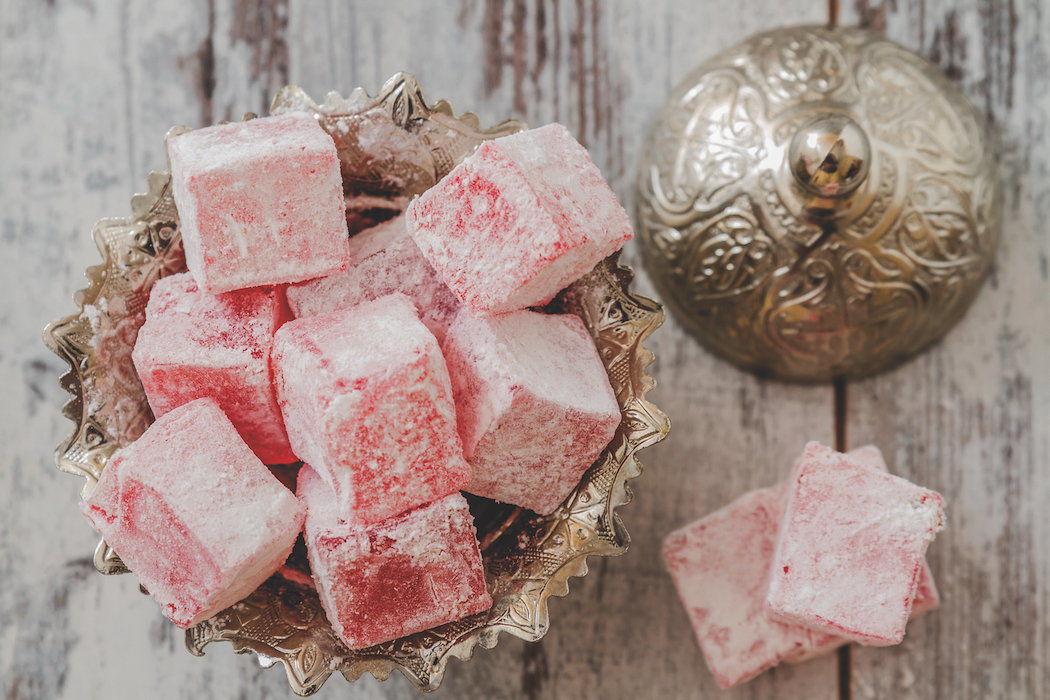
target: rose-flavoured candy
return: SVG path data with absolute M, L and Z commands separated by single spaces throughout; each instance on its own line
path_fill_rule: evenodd
M 852 640 L 845 637 L 778 620 L 765 605 L 773 556 L 786 506 L 791 481 L 785 481 L 775 486 L 746 493 L 724 508 L 672 533 L 664 541 L 663 554 L 706 661 L 720 687 L 728 688 L 745 681 L 782 662 L 799 662 L 826 654 Z M 924 561 L 912 611 L 911 618 L 937 607 L 939 599 L 930 572 Z M 850 451 L 851 456 L 873 469 L 887 470 L 880 451 L 873 445 Z
M 200 287 L 210 293 L 300 281 L 341 271 L 348 260 L 348 234 L 338 157 L 333 140 L 310 115 L 301 112 L 203 128 L 169 138 L 168 145 L 173 195 L 178 209 L 187 265 Z
M 271 381 L 270 352 L 275 331 L 290 318 L 279 289 L 271 287 L 249 289 L 214 295 L 201 291 L 191 275 L 183 273 L 157 280 L 152 289 L 146 311 L 146 321 L 139 331 L 132 357 L 138 374 L 154 414 L 159 417 L 190 401 L 205 397 L 215 398 L 247 444 L 265 464 L 281 464 L 297 461 L 290 447 Z
M 472 518 L 464 497 L 457 492 L 388 519 L 368 525 L 343 518 L 334 492 L 314 470 L 305 465 L 300 472 L 298 492 L 308 506 L 305 535 L 311 568 L 321 603 L 336 634 L 353 650 L 426 630 L 489 609 L 493 603 L 486 589 L 484 571 Z
M 938 608 L 940 604 L 940 596 L 927 560 L 923 558 L 909 620 Z M 884 473 L 888 473 L 888 468 L 882 453 L 876 445 L 866 445 L 861 447 L 850 450 L 847 454 L 860 463 L 875 469 Z
M 630 220 L 587 153 L 560 124 L 553 124 L 486 142 L 440 182 L 411 203 L 406 212 L 409 231 L 426 257 L 474 317 L 504 313 L 546 303 L 561 289 L 593 268 L 595 264 L 623 246 L 633 235 Z
M 340 273 L 288 286 L 287 296 L 290 307 L 297 319 L 331 312 L 400 291 L 413 300 L 424 324 L 441 343 L 449 326 L 461 305 L 420 251 L 407 229 L 402 215 L 355 235 L 350 241 L 351 256 L 347 269 Z
M 708 666 L 720 688 L 729 688 L 750 679 L 792 655 L 800 655 L 817 647 L 824 647 L 839 637 L 772 619 L 765 605 L 770 566 L 784 509 L 785 487 L 775 486 L 746 493 L 726 507 L 668 536 L 663 544 L 663 554 Z
M 794 471 L 789 500 L 773 564 L 767 605 L 781 619 L 843 636 L 871 645 L 891 645 L 901 641 L 923 567 L 926 548 L 944 524 L 941 495 L 877 470 L 814 442 L 808 444 Z
M 81 506 L 85 514 L 177 626 L 184 630 L 243 599 L 278 569 L 290 553 L 303 524 L 305 510 L 293 494 L 278 481 L 248 447 L 213 399 L 203 398 L 184 405 L 160 417 L 137 441 L 113 454 L 94 489 Z
M 443 347 L 455 395 L 464 453 L 473 470 L 473 478 L 465 490 L 473 494 L 529 508 L 540 514 L 553 513 L 610 441 L 620 421 L 619 406 L 592 339 L 580 318 L 573 315 L 548 315 L 522 310 L 479 320 L 464 311 L 457 315 Z
M 275 336 L 273 355 L 275 385 L 293 451 L 318 472 L 335 492 L 344 517 L 365 523 L 376 522 L 458 490 L 470 480 L 470 468 L 463 456 L 447 369 L 436 340 L 418 318 L 413 303 L 402 294 L 394 294 L 329 314 L 294 320 L 284 325 Z

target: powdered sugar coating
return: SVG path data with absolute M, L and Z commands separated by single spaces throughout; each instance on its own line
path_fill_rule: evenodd
M 544 515 L 556 509 L 611 440 L 620 421 L 619 406 L 593 342 L 582 321 L 574 315 L 546 315 L 524 310 L 484 319 L 474 319 L 465 310 L 457 315 L 443 347 L 454 391 L 464 453 L 473 470 L 473 480 L 464 488 L 470 493 L 528 508 Z
M 926 559 L 924 557 L 916 586 L 916 590 L 910 614 L 909 620 L 938 608 L 940 604 L 939 592 L 936 586 L 932 572 Z M 888 467 L 882 454 L 878 447 L 874 445 L 866 445 L 851 450 L 846 454 L 861 463 L 882 472 L 888 472 Z
M 792 482 L 784 481 L 775 486 L 746 493 L 728 506 L 668 535 L 664 543 L 664 556 L 708 665 L 720 686 L 726 688 L 741 683 L 782 662 L 796 663 L 829 653 L 852 640 L 842 636 L 812 629 L 780 620 L 771 614 L 766 604 L 773 556 Z M 924 567 L 911 618 L 937 606 L 936 590 L 928 567 Z M 878 447 L 869 445 L 852 451 L 848 454 L 873 469 L 887 470 Z
M 367 523 L 379 521 L 458 490 L 470 480 L 470 468 L 463 457 L 447 370 L 436 339 L 418 319 L 412 302 L 400 293 L 332 313 L 288 322 L 275 334 L 273 365 L 278 398 L 294 452 L 317 471 L 335 491 L 344 517 Z
M 461 305 L 420 251 L 408 232 L 403 215 L 355 235 L 350 241 L 350 261 L 346 270 L 336 274 L 289 286 L 287 294 L 289 304 L 296 318 L 305 318 L 331 312 L 400 291 L 413 300 L 424 324 L 441 343 Z
M 941 495 L 869 467 L 817 443 L 809 443 L 798 465 L 774 561 L 767 603 L 772 611 L 783 619 L 874 645 L 895 644 L 901 642 L 923 564 L 926 548 L 944 522 Z
M 774 487 L 748 492 L 726 507 L 668 535 L 663 546 L 663 554 L 687 613 L 708 666 L 720 687 L 728 688 L 750 679 L 783 660 L 802 657 L 817 648 L 829 651 L 846 640 L 772 618 L 765 604 L 771 564 L 788 491 L 785 483 Z
M 471 515 L 464 497 L 457 492 L 387 520 L 367 526 L 341 517 L 335 494 L 315 471 L 305 465 L 300 473 L 298 491 L 308 506 L 305 533 L 311 568 L 322 605 L 336 634 L 353 650 L 420 632 L 489 609 L 493 603 L 486 589 L 484 571 Z
M 406 212 L 408 228 L 423 253 L 474 317 L 498 314 L 544 304 L 560 290 L 632 239 L 631 221 L 585 151 L 560 124 L 553 124 L 486 142 L 439 183 L 410 204 Z
M 265 464 L 293 463 L 297 459 L 291 449 L 271 381 L 270 354 L 274 333 L 289 317 L 279 289 L 257 288 L 213 295 L 200 291 L 192 276 L 183 272 L 158 280 L 153 286 L 146 312 L 146 320 L 139 332 L 133 355 L 136 369 L 154 414 L 159 417 L 188 402 L 203 397 L 214 397 L 247 444 Z
M 286 559 L 303 524 L 305 510 L 294 495 L 280 483 L 244 443 L 214 400 L 206 397 L 181 406 L 158 419 L 137 441 L 113 454 L 94 490 L 81 505 L 86 517 L 120 555 L 176 625 L 184 630 L 241 600 L 277 570 Z
M 922 564 L 908 620 L 910 620 L 939 607 L 940 599 L 928 562 L 924 558 Z M 840 646 L 852 641 L 848 638 L 826 633 L 819 633 L 818 642 L 810 647 L 801 649 L 784 658 L 785 662 L 796 663 L 829 653 Z M 888 467 L 881 452 L 876 445 L 865 445 L 848 451 L 847 455 L 865 466 L 883 472 L 888 472 Z M 785 506 L 789 494 L 790 482 L 785 482 L 777 486 L 782 489 Z
M 334 142 L 308 113 L 293 113 L 198 129 L 172 137 L 168 142 L 173 194 L 179 212 L 187 265 L 199 285 L 210 293 L 305 280 L 338 272 L 348 259 L 348 235 L 338 158 Z

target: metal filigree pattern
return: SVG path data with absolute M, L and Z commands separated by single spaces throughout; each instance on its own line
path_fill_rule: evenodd
M 633 274 L 611 257 L 560 294 L 549 306 L 552 311 L 578 314 L 592 333 L 624 416 L 615 437 L 558 511 L 545 517 L 468 495 L 482 541 L 487 583 L 495 604 L 490 611 L 365 650 L 349 651 L 332 632 L 309 577 L 305 555 L 296 549 L 285 568 L 243 601 L 187 631 L 186 646 L 198 656 L 211 641 L 230 641 L 238 653 L 255 653 L 264 666 L 283 664 L 293 691 L 304 696 L 315 692 L 333 672 L 354 680 L 367 671 L 382 680 L 398 669 L 423 691 L 439 687 L 449 658 L 469 659 L 477 645 L 493 647 L 501 630 L 534 641 L 549 629 L 547 598 L 567 594 L 569 577 L 587 573 L 586 557 L 617 555 L 626 551 L 630 539 L 615 510 L 631 500 L 626 482 L 640 473 L 637 451 L 664 438 L 669 428 L 668 419 L 644 397 L 654 384 L 644 370 L 654 357 L 641 343 L 663 322 L 660 304 L 628 292 Z M 61 469 L 86 477 L 85 492 L 90 492 L 114 450 L 135 440 L 153 419 L 129 357 L 152 282 L 185 267 L 178 220 L 167 174 L 153 173 L 148 193 L 133 197 L 131 218 L 101 220 L 93 232 L 104 262 L 87 270 L 89 286 L 75 295 L 81 311 L 47 326 L 44 342 L 71 365 L 61 381 L 72 397 L 62 411 L 76 424 L 73 432 L 58 448 L 55 461 Z M 284 88 L 275 99 L 273 111 L 306 110 L 336 139 L 342 164 L 349 217 L 357 228 L 400 211 L 411 196 L 434 184 L 486 140 L 526 128 L 514 120 L 483 130 L 472 113 L 456 117 L 446 102 L 428 106 L 413 76 L 396 74 L 373 100 L 358 89 L 346 100 L 333 93 L 319 106 L 296 87 Z M 108 575 L 128 572 L 117 554 L 102 541 L 94 554 L 95 567 Z
M 74 296 L 82 311 L 48 325 L 43 338 L 49 348 L 69 363 L 70 371 L 61 379 L 62 386 L 73 395 L 62 411 L 75 423 L 75 430 L 56 451 L 56 462 L 60 469 L 86 477 L 85 493 L 91 490 L 112 452 L 136 439 L 154 419 L 131 360 L 131 351 L 143 320 L 150 285 L 160 277 L 185 268 L 178 221 L 167 173 L 151 173 L 148 192 L 132 199 L 133 217 L 101 219 L 95 226 L 92 234 L 104 262 L 87 270 L 89 286 Z
M 890 366 L 940 338 L 963 314 L 979 288 L 997 244 L 1000 191 L 981 121 L 963 95 L 926 61 L 894 43 L 861 30 L 797 27 L 758 35 L 703 64 L 674 91 L 653 127 L 640 163 L 635 211 L 645 260 L 658 291 L 683 325 L 711 350 L 744 367 L 794 380 L 825 381 L 837 376 L 860 377 Z M 859 186 L 834 200 L 805 191 L 787 161 L 793 137 L 819 121 L 858 124 L 870 145 L 870 167 Z
M 526 128 L 523 122 L 511 119 L 489 129 L 481 129 L 477 116 L 469 112 L 457 117 L 448 103 L 443 100 L 432 106 L 427 105 L 415 77 L 400 73 L 386 83 L 376 98 L 371 98 L 359 87 L 347 99 L 332 91 L 319 106 L 298 87 L 288 86 L 277 92 L 271 108 L 271 114 L 301 111 L 312 113 L 335 141 L 341 165 L 348 221 L 351 232 L 404 209 L 411 198 L 429 189 L 476 149 L 480 141 L 506 135 Z

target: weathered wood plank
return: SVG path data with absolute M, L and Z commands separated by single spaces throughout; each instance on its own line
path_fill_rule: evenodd
M 931 547 L 930 562 L 943 597 L 942 609 L 910 624 L 904 643 L 893 649 L 853 649 L 853 697 L 860 698 L 1038 698 L 1050 696 L 1050 516 L 1046 507 L 1050 499 L 1050 330 L 1045 311 L 1050 300 L 1047 278 L 1047 121 L 1047 21 L 1039 3 L 916 1 L 876 4 L 861 1 L 846 10 L 846 21 L 860 21 L 934 60 L 959 83 L 989 119 L 998 138 L 1005 197 L 1002 241 L 993 273 L 967 317 L 937 347 L 894 372 L 850 387 L 850 443 L 874 442 L 884 449 L 892 471 L 942 492 L 947 498 L 948 527 Z

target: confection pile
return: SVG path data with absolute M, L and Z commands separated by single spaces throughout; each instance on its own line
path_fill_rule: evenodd
M 888 473 L 881 452 L 871 445 L 843 454 L 811 441 L 797 461 L 788 480 L 775 486 L 746 493 L 728 506 L 668 535 L 662 551 L 711 672 L 722 689 L 745 682 L 782 661 L 797 662 L 826 654 L 849 642 L 880 646 L 900 643 L 908 619 L 938 607 L 940 599 L 925 557 L 927 546 L 944 525 L 942 496 Z
M 462 491 L 548 514 L 555 510 L 613 438 L 621 412 L 592 338 L 579 317 L 533 312 L 632 238 L 630 221 L 582 147 L 559 124 L 488 141 L 398 217 L 349 237 L 337 148 L 313 116 L 300 112 L 187 132 L 169 139 L 172 189 L 180 218 L 188 271 L 155 282 L 132 358 L 157 421 L 134 443 L 114 454 L 81 508 L 176 625 L 186 629 L 239 601 L 281 568 L 302 532 L 318 596 L 336 634 L 352 649 L 367 647 L 491 609 L 474 523 Z M 293 494 L 266 465 L 300 464 Z

